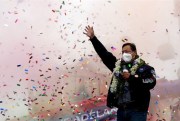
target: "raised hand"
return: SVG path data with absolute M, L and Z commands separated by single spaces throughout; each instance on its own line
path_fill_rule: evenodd
M 91 39 L 95 36 L 94 33 L 93 27 L 91 27 L 88 25 L 87 27 L 86 25 L 85 32 L 82 32 L 89 37 Z

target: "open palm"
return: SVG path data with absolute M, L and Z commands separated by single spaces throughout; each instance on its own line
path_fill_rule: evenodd
M 94 32 L 93 27 L 87 26 L 86 26 L 84 34 L 88 36 L 90 39 L 94 37 Z

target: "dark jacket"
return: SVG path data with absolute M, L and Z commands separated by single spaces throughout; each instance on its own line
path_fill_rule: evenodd
M 141 111 L 147 111 L 149 106 L 150 98 L 150 89 L 154 88 L 155 84 L 156 86 L 156 81 L 154 68 L 146 64 L 145 64 L 138 69 L 137 68 L 136 74 L 139 77 L 131 75 L 129 79 L 128 78 L 130 93 L 131 93 L 131 97 L 134 102 L 132 106 L 137 109 Z M 117 60 L 116 58 L 112 53 L 108 52 L 101 42 L 96 38 L 98 37 L 93 37 L 91 40 L 92 43 L 95 49 L 95 50 L 102 60 L 105 65 L 109 68 L 112 73 L 113 71 L 114 67 L 115 69 L 115 64 Z M 114 94 L 110 92 L 110 89 L 109 89 L 107 97 L 107 106 L 111 108 L 116 107 L 118 108 L 119 107 L 117 104 L 118 100 Z M 112 83 L 112 79 L 111 81 L 110 85 Z M 148 81 L 149 80 L 151 81 Z

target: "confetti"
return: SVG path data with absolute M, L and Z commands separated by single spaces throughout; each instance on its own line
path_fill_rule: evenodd
M 79 61 L 83 61 L 83 60 L 82 56 L 79 60 Z
M 2 48 L 1 53 L 3 59 L 3 56 L 9 56 L 15 60 L 8 60 L 15 62 L 4 65 L 2 62 L 0 68 L 2 69 L 1 78 L 1 89 L 5 91 L 2 95 L 2 98 L 0 104 L 7 104 L 7 108 L 15 112 L 22 107 L 28 108 L 29 116 L 22 116 L 20 117 L 28 119 L 20 119 L 15 116 L 4 115 L 7 110 L 5 107 L 0 107 L 1 115 L 5 117 L 5 120 L 11 120 L 12 117 L 16 120 L 30 120 L 29 115 L 32 119 L 37 120 L 44 121 L 48 118 L 57 116 L 77 114 L 81 115 L 89 111 L 89 109 L 98 108 L 98 104 L 105 105 L 107 94 L 109 87 L 110 81 L 109 79 L 112 73 L 106 73 L 107 70 L 100 64 L 101 60 L 89 42 L 81 34 L 84 24 L 92 24 L 101 32 L 101 27 L 96 21 L 97 17 L 104 11 L 97 9 L 98 13 L 91 13 L 90 17 L 86 16 L 87 11 L 83 7 L 85 2 L 81 0 L 75 2 L 71 1 L 47 2 L 48 6 L 44 5 L 50 8 L 44 9 L 49 15 L 44 18 L 41 16 L 45 23 L 38 23 L 38 21 L 31 22 L 23 15 L 27 15 L 30 13 L 26 9 L 19 5 L 26 1 L 22 0 L 18 0 L 18 4 L 16 7 L 10 6 L 14 9 L 3 9 L 2 16 L 10 22 L 6 23 L 1 23 L 5 33 L 9 31 L 8 27 L 12 28 L 14 24 L 17 25 L 22 22 L 22 26 L 18 26 L 23 29 L 23 33 L 24 34 L 17 34 L 16 40 L 12 43 L 11 50 L 5 51 L 3 47 L 6 43 L 0 44 Z M 178 111 L 173 108 L 176 104 L 172 104 L 171 108 L 168 107 L 175 99 L 171 98 L 171 94 L 166 91 L 162 93 L 157 92 L 163 87 L 152 90 L 152 97 L 156 99 L 152 101 L 152 105 L 156 106 L 156 108 L 152 107 L 155 112 L 148 112 L 151 116 L 151 120 L 158 120 L 154 118 L 155 116 L 159 119 L 163 120 L 162 116 L 166 117 L 166 114 L 173 114 L 172 118 Z M 165 61 L 172 66 L 172 70 L 167 69 L 164 64 L 161 68 L 156 67 L 160 75 L 156 77 L 158 80 L 157 85 L 162 85 L 166 85 L 166 80 L 161 84 L 161 80 L 168 70 L 175 74 L 177 76 L 178 70 L 178 58 L 174 60 Z M 150 20 L 153 24 L 152 28 L 149 29 L 145 26 L 140 27 L 139 33 L 143 33 L 143 39 L 146 40 L 147 35 L 153 32 L 159 32 L 158 26 L 162 23 L 156 18 L 158 20 Z M 153 57 L 157 62 L 155 65 L 162 62 L 157 55 L 161 55 L 162 51 L 157 54 L 154 50 L 150 53 L 145 51 L 140 53 L 140 56 L 147 57 L 149 62 L 154 62 Z M 132 33 L 133 29 L 125 28 L 126 25 L 118 29 L 111 20 L 111 28 L 123 35 L 128 31 Z M 134 15 L 140 15 L 134 8 L 131 14 L 131 11 L 125 13 L 123 17 L 131 17 L 133 22 Z M 106 7 L 113 6 L 115 2 L 108 0 L 101 4 Z M 81 20 L 73 21 L 70 19 L 75 16 L 79 18 L 78 13 L 79 13 L 85 17 Z M 119 44 L 117 40 L 117 47 L 110 44 L 110 49 L 116 51 Z M 179 55 L 177 49 L 173 49 L 173 55 L 177 58 Z M 8 71 L 3 69 L 7 68 L 11 69 L 11 65 L 17 69 L 16 71 Z M 180 79 L 176 76 L 177 80 L 173 80 L 167 85 L 170 86 Z M 113 15 L 119 16 L 120 14 L 115 7 Z M 175 34 L 180 35 L 180 29 L 178 28 L 174 30 Z M 129 41 L 127 38 L 120 39 L 120 43 Z M 133 40 L 140 44 L 142 42 L 138 39 L 141 35 Z M 174 89 L 178 90 L 178 88 L 167 88 L 170 92 L 174 92 Z M 170 10 L 170 15 L 180 16 Z M 115 33 L 111 31 L 107 36 L 111 35 L 115 35 Z M 165 34 L 169 32 L 168 28 L 165 28 Z M 147 38 L 153 41 L 149 43 L 157 42 L 151 38 Z M 32 9 L 33 3 L 27 7 Z M 9 40 L 7 35 L 3 40 Z M 165 104 L 162 104 L 161 99 L 164 99 Z M 52 29 L 55 25 L 59 29 Z M 23 24 L 27 25 L 26 29 L 24 29 Z M 18 101 L 23 101 L 21 106 Z M 45 25 L 44 27 L 39 29 L 41 25 Z M 19 103 L 11 104 L 12 101 Z M 173 18 L 171 22 L 174 27 Z M 157 46 L 164 43 L 157 43 Z M 7 81 L 12 80 L 13 84 Z M 104 28 L 108 28 L 108 23 Z M 170 40 L 169 44 L 173 44 Z M 138 77 L 138 74 L 133 76 Z M 73 37 L 69 38 L 71 34 Z M 115 36 L 116 39 L 119 36 Z M 173 40 L 174 43 L 177 40 Z
M 116 48 L 112 46 L 111 48 L 113 51 L 117 49 Z
M 6 27 L 10 26 L 8 24 L 4 24 L 5 28 Z
M 166 32 L 168 32 L 168 29 L 166 29 Z
M 18 19 L 16 19 L 15 22 L 16 24 L 18 21 Z
M 28 73 L 28 69 L 25 69 L 25 73 Z
M 21 65 L 17 65 L 17 67 L 21 67 Z
M 6 111 L 8 110 L 4 108 L 0 108 L 1 111 Z
M 125 42 L 129 40 L 125 38 L 121 40 L 123 41 L 121 42 Z

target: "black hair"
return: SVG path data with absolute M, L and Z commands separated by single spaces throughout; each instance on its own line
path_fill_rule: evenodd
M 128 45 L 131 47 L 131 50 L 137 53 L 136 46 L 134 43 L 124 43 L 122 46 L 122 48 Z

